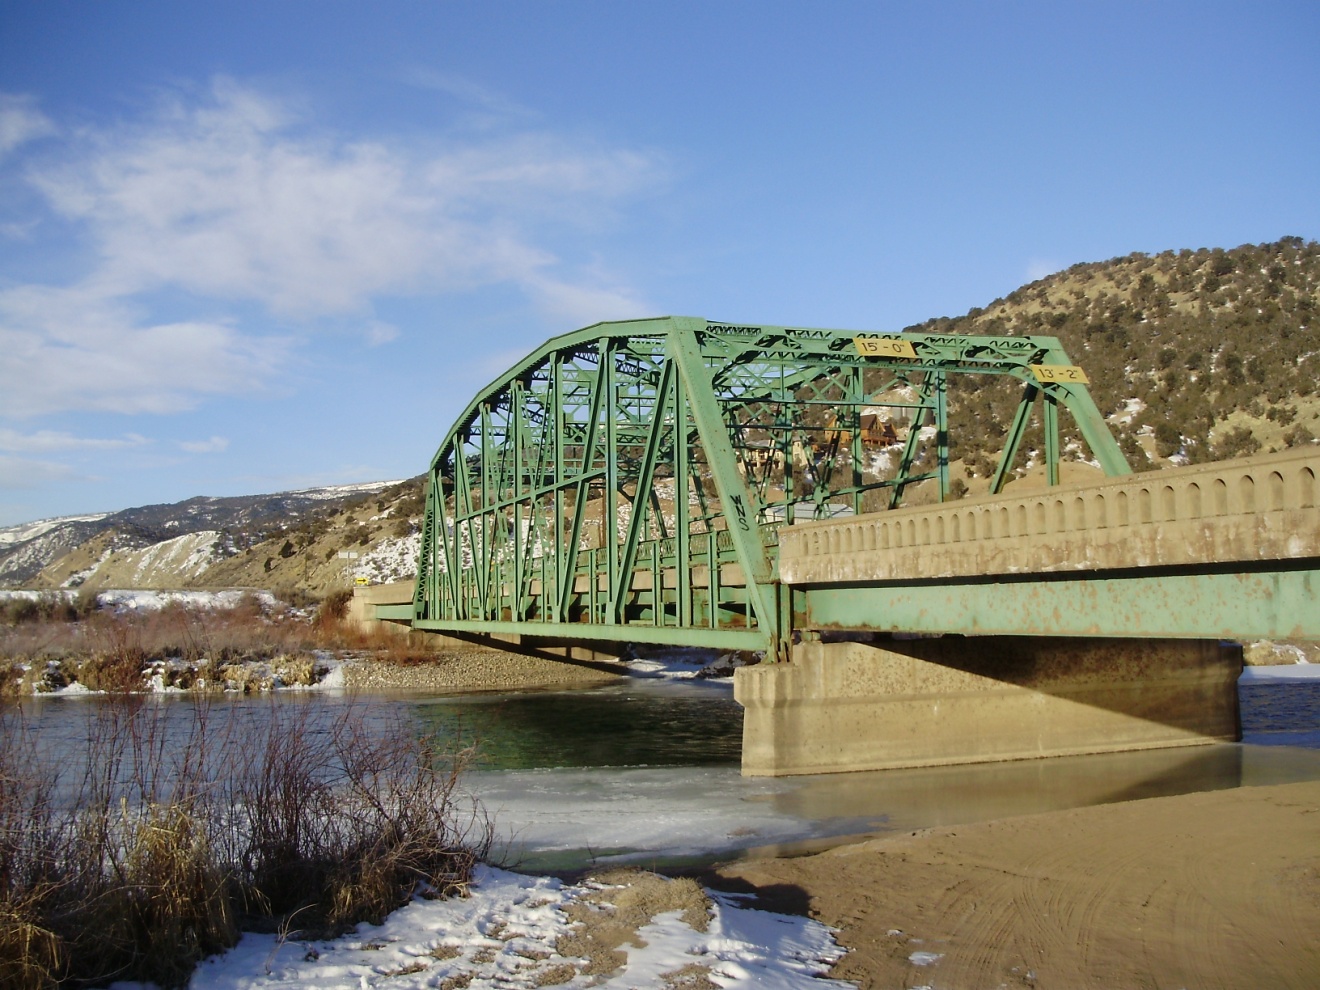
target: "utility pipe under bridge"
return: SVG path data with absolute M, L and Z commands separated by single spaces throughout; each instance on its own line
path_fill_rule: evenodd
M 1125 622 L 1122 602 L 1146 605 L 1149 588 L 1164 589 L 1173 612 L 1185 616 L 1208 595 L 1261 612 L 1268 590 L 1313 602 L 1314 546 L 1283 557 L 1227 557 L 1218 552 L 1232 527 L 1222 521 L 1243 506 L 1243 484 L 1204 478 L 1170 503 L 1168 471 L 1135 479 L 1085 388 L 1085 377 L 1053 338 L 862 333 L 666 319 L 599 325 L 551 341 L 485 389 L 459 418 L 432 461 L 417 584 L 410 604 L 377 606 L 377 617 L 467 638 L 570 644 L 659 643 L 764 651 L 768 662 L 739 672 L 735 690 L 746 707 L 744 770 L 777 773 L 950 762 L 1175 744 L 1236 736 L 1236 663 L 1210 637 L 1276 634 L 1277 624 L 1174 630 Z M 950 502 L 949 446 L 972 425 L 958 419 L 960 387 L 1016 390 L 1016 412 L 993 462 L 990 498 Z M 1037 449 L 1050 497 L 996 500 L 1025 446 Z M 1112 480 L 1094 489 L 1059 486 L 1061 449 L 1082 446 Z M 1296 492 L 1298 532 L 1316 533 L 1314 500 L 1306 492 L 1307 463 L 1283 487 Z M 1186 527 L 1209 527 L 1196 561 L 1135 551 L 1180 546 Z M 1261 476 L 1259 507 L 1271 506 L 1278 486 L 1271 472 Z M 1227 592 L 1239 571 L 1257 575 L 1242 596 Z M 969 716 L 987 706 L 1004 716 L 990 725 Z M 1191 645 L 1147 636 L 1200 635 Z M 980 638 L 894 639 L 916 633 Z M 939 505 L 903 509 L 913 496 Z M 934 735 L 943 745 L 894 738 Z M 1272 571 L 1259 566 L 1272 558 L 1291 562 Z M 883 636 L 886 649 L 856 640 Z

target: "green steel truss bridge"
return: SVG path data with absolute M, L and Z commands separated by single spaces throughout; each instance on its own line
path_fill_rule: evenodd
M 1023 438 L 1033 421 L 1043 428 L 1043 465 L 1050 485 L 1059 484 L 1061 408 L 1108 477 L 1131 472 L 1071 360 L 1055 338 L 893 334 L 711 322 L 687 316 L 598 324 L 551 340 L 481 391 L 452 426 L 431 463 L 417 582 L 411 605 L 379 605 L 378 617 L 470 638 L 513 635 L 580 642 L 627 642 L 766 651 L 770 659 L 785 659 L 795 628 L 793 592 L 780 575 L 780 536 L 804 520 L 839 520 L 896 508 L 908 502 L 943 503 L 950 498 L 948 386 L 953 376 L 997 376 L 1015 381 L 1021 401 L 997 456 L 990 494 L 998 493 L 1023 454 Z

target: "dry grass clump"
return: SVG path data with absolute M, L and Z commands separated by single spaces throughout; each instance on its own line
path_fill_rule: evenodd
M 477 807 L 459 799 L 458 777 L 469 753 L 447 754 L 400 722 L 384 724 L 364 706 L 271 705 L 269 709 L 209 704 L 203 696 L 187 706 L 122 694 L 89 703 L 84 743 L 70 752 L 44 742 L 16 707 L 0 708 L 0 985 L 20 990 L 140 980 L 171 988 L 185 984 L 198 960 L 234 944 L 241 927 L 289 930 L 296 922 L 304 934 L 333 934 L 364 920 L 378 921 L 418 891 L 431 896 L 461 892 L 490 843 L 490 828 Z
M 193 663 L 204 660 L 226 663 L 308 652 L 320 645 L 311 622 L 287 608 L 268 608 L 251 594 L 232 607 L 198 607 L 176 602 L 157 610 L 143 611 L 77 608 L 65 616 L 24 607 L 18 619 L 0 617 L 0 657 L 29 661 L 90 656 L 119 659 L 131 652 L 148 661 L 177 660 Z M 17 600 L 30 607 L 31 600 Z
M 437 652 L 424 635 L 379 626 L 366 630 L 346 619 L 351 590 L 330 595 L 312 615 L 285 607 L 266 607 L 253 595 L 233 607 L 221 608 L 172 604 L 152 612 L 96 610 L 95 599 L 18 599 L 0 615 L 0 695 L 54 691 L 75 680 L 94 691 L 141 691 L 155 678 L 162 687 L 222 689 L 256 693 L 276 686 L 311 685 L 325 672 L 316 665 L 315 650 L 350 651 L 369 654 L 378 661 L 406 665 L 434 662 Z

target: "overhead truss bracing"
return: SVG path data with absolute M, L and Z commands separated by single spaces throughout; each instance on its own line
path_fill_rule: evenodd
M 791 636 L 791 611 L 777 577 L 777 531 L 797 521 L 894 508 L 920 489 L 927 500 L 949 497 L 947 377 L 962 374 L 1010 376 L 1022 382 L 1021 400 L 990 483 L 997 492 L 1008 477 L 1034 409 L 1039 407 L 1045 436 L 1043 455 L 1050 484 L 1058 482 L 1060 405 L 1067 409 L 1095 459 L 1110 476 L 1130 471 L 1076 370 L 1055 338 L 895 334 L 718 323 L 697 318 L 673 317 L 597 325 L 551 340 L 483 390 L 450 429 L 431 464 L 418 578 L 411 618 L 415 628 L 456 632 L 710 646 L 782 653 Z

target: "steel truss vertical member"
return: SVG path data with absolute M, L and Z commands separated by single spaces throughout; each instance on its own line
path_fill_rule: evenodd
M 643 458 L 638 475 L 630 514 L 628 531 L 623 544 L 623 552 L 618 571 L 618 583 L 610 589 L 609 612 L 620 622 L 626 621 L 624 610 L 626 598 L 631 588 L 633 570 L 647 515 L 650 508 L 649 495 L 654 484 L 655 470 L 665 429 L 666 412 L 670 404 L 668 400 L 672 390 L 673 364 L 666 361 L 656 392 L 656 399 L 652 420 L 648 429 Z M 652 585 L 659 612 L 660 589 Z
M 618 468 L 618 424 L 620 413 L 615 377 L 616 349 L 613 341 L 607 337 L 601 337 L 598 343 L 600 362 L 601 386 L 606 403 L 605 428 L 605 485 L 602 524 L 605 530 L 603 543 L 606 559 L 606 600 L 604 604 L 604 623 L 613 625 L 619 621 L 618 614 L 611 606 L 620 571 L 619 563 L 618 516 L 620 478 Z
M 991 480 L 989 492 L 998 495 L 1002 490 L 1016 457 L 1029 420 L 1031 409 L 1039 390 L 1034 383 L 1028 382 L 1024 384 L 1023 394 L 1006 437 L 1001 457 Z
M 1059 430 L 1057 401 L 1055 397 L 1047 392 L 1044 397 L 1043 410 L 1043 423 L 1045 438 L 1046 466 L 1047 470 L 1047 485 L 1058 486 L 1060 479 L 1059 458 L 1060 454 L 1059 443 Z
M 760 629 L 772 637 L 778 637 L 778 603 L 770 596 L 772 573 L 758 522 L 760 510 L 738 472 L 736 456 L 730 441 L 729 428 L 721 414 L 712 386 L 710 373 L 703 359 L 695 333 L 689 329 L 676 329 L 667 337 L 668 352 L 685 383 L 691 411 L 718 493 L 738 561 L 745 576 L 747 596 Z
M 588 499 L 591 482 L 599 477 L 593 466 L 596 459 L 600 437 L 599 424 L 604 394 L 603 369 L 598 367 L 597 374 L 592 378 L 586 427 L 582 445 L 582 462 L 574 490 L 574 508 L 561 571 L 558 609 L 559 621 L 569 621 L 569 611 L 574 590 L 583 524 L 588 511 Z M 589 578 L 594 585 L 594 571 Z

